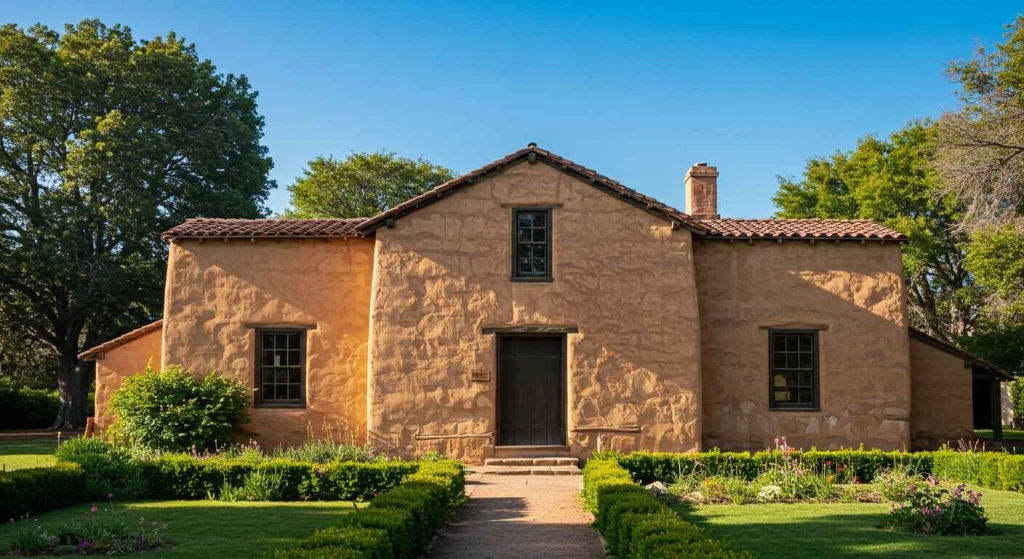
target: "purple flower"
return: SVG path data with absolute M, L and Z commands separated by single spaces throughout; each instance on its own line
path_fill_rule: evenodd
M 96 513 L 98 510 L 98 509 L 97 505 L 93 504 L 90 509 L 91 514 L 92 513 Z

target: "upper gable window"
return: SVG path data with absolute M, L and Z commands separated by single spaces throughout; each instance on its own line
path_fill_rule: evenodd
M 771 378 L 770 395 L 770 408 L 774 410 L 816 410 L 819 406 L 818 336 L 816 331 L 796 330 L 770 330 L 769 335 L 769 366 Z
M 513 280 L 542 281 L 551 279 L 551 210 L 547 208 L 530 208 L 514 210 L 513 269 Z

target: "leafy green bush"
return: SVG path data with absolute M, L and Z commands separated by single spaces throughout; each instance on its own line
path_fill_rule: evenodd
M 70 463 L 62 463 L 51 467 L 26 469 L 0 473 L 0 521 L 4 522 L 22 517 L 27 514 L 35 514 L 69 506 L 89 499 L 86 487 L 86 475 L 81 466 Z
M 249 391 L 245 385 L 223 377 L 214 372 L 200 379 L 180 367 L 172 367 L 167 370 L 158 372 L 149 367 L 143 374 L 128 377 L 111 398 L 111 408 L 117 417 L 114 427 L 116 435 L 158 450 L 169 451 L 186 451 L 197 448 L 206 449 L 229 440 L 235 426 L 248 421 Z
M 623 558 L 698 557 L 739 559 L 751 557 L 747 554 L 729 550 L 721 543 L 711 539 L 708 533 L 685 521 L 645 489 L 633 483 L 628 472 L 619 465 L 615 457 L 588 460 L 583 473 L 585 505 L 596 514 L 595 525 L 604 536 L 611 556 Z
M 6 379 L 0 379 L 0 402 L 4 402 L 0 409 L 0 429 L 36 429 L 45 428 L 53 424 L 59 410 L 59 396 L 56 391 L 40 390 L 18 385 Z
M 1009 389 L 1010 397 L 1013 409 L 1013 417 L 1016 423 L 1024 426 L 1024 379 L 1019 378 L 1009 385 Z

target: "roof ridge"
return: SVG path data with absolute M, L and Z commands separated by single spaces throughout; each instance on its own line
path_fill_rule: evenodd
M 505 165 L 519 163 L 521 159 L 533 163 L 540 157 L 546 159 L 547 163 L 568 173 L 579 175 L 575 178 L 622 199 L 628 203 L 668 221 L 677 222 L 690 230 L 703 235 L 709 233 L 710 229 L 699 220 L 651 197 L 638 192 L 617 181 L 566 158 L 539 147 L 532 143 L 527 146 L 462 175 L 430 190 L 410 198 L 395 206 L 368 219 L 356 228 L 360 233 L 365 235 L 395 219 L 400 218 L 438 200 L 446 193 L 469 185 L 489 174 L 501 170 Z

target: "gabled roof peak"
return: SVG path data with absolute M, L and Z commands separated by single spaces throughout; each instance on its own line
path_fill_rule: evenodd
M 571 175 L 588 184 L 667 221 L 678 223 L 682 226 L 702 235 L 708 233 L 709 229 L 698 220 L 674 208 L 625 186 L 617 181 L 542 148 L 534 142 L 530 142 L 527 146 L 421 194 L 366 220 L 357 229 L 363 234 L 367 234 L 394 220 L 405 216 L 440 199 L 446 195 L 523 161 L 534 163 L 541 161 Z

